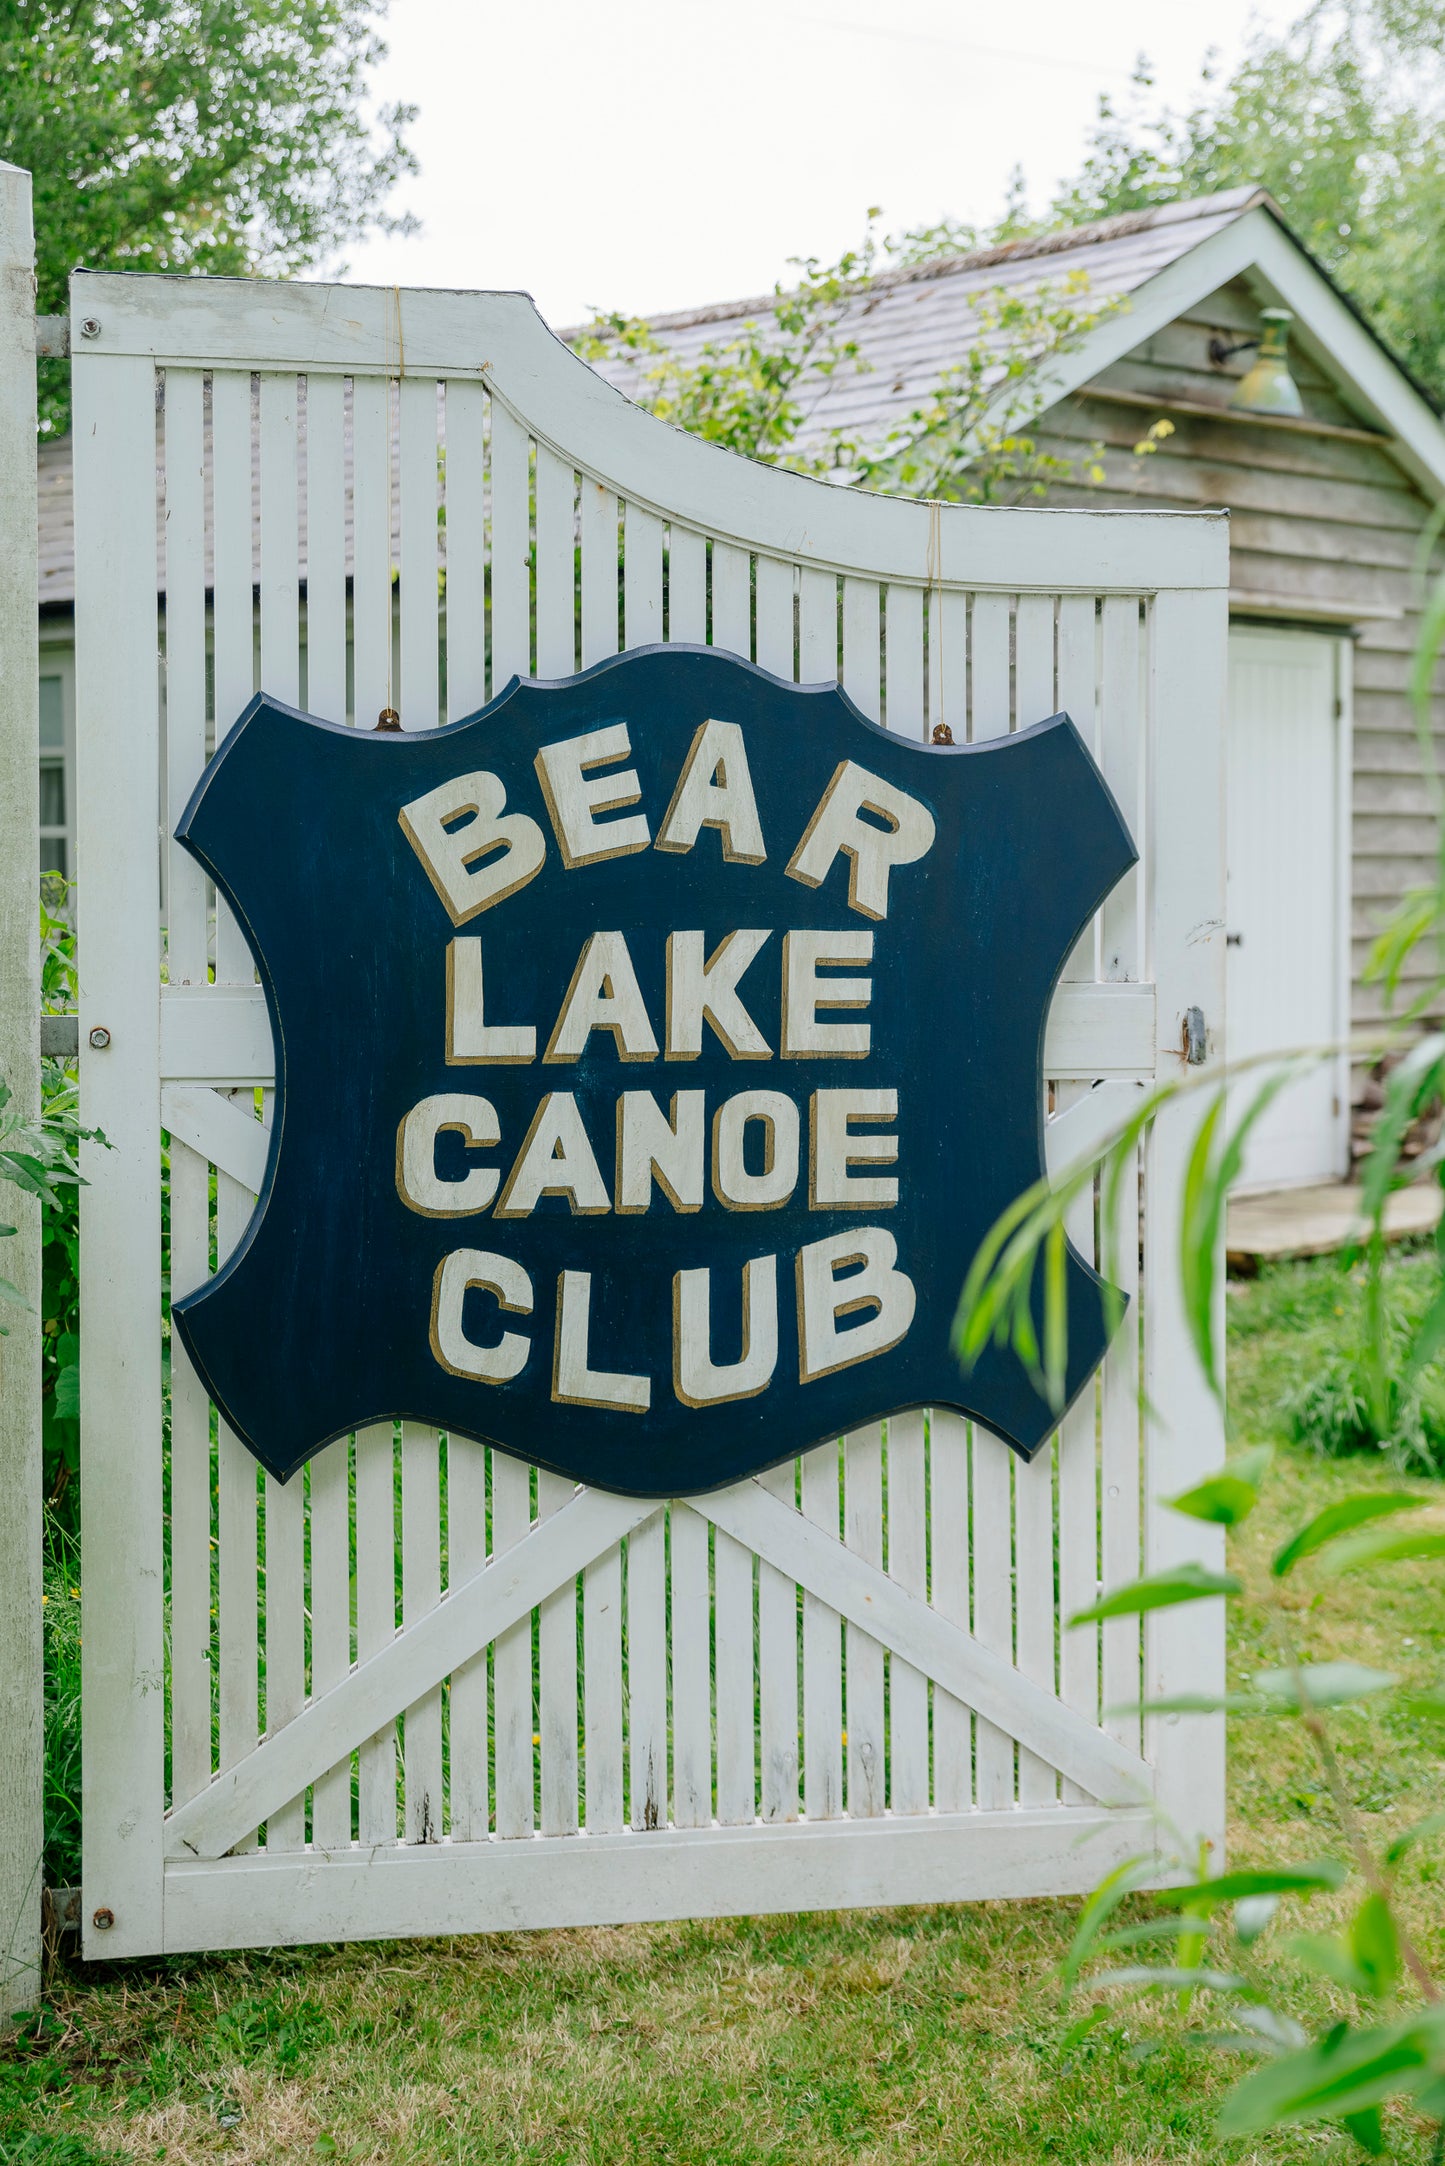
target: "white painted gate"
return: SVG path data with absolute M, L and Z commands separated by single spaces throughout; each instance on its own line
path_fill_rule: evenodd
M 262 1167 L 272 1042 L 248 949 L 189 858 L 165 840 L 209 753 L 256 687 L 365 727 L 390 705 L 413 730 L 473 711 L 516 670 L 559 676 L 630 643 L 709 639 L 791 678 L 833 678 L 891 729 L 996 735 L 1067 706 L 1095 748 L 1145 854 L 1074 959 L 1049 1023 L 1047 1071 L 1065 1143 L 1158 1076 L 1177 1075 L 1184 1009 L 1218 1020 L 1222 993 L 1222 723 L 1227 529 L 1215 516 L 944 508 L 933 583 L 928 506 L 851 494 L 735 459 L 652 422 L 570 355 L 519 296 L 80 276 L 73 287 L 84 1114 L 114 1145 L 86 1157 L 83 1399 L 85 1947 L 96 1954 L 1081 1889 L 1156 1837 L 1156 1807 L 1192 1837 L 1222 1832 L 1222 1740 L 1216 1721 L 1110 1712 L 1147 1694 L 1218 1688 L 1223 1624 L 1200 1609 L 1146 1622 L 1063 1630 L 1096 1589 L 1215 1543 L 1159 1504 L 1220 1458 L 1220 1424 L 1197 1384 L 1174 1294 L 1175 1204 L 1185 1131 L 1166 1121 L 1143 1158 L 1144 1282 L 1097 1387 L 1031 1469 L 952 1415 L 910 1414 L 723 1493 L 660 1506 L 589 1492 L 413 1425 L 334 1443 L 283 1491 L 216 1422 L 177 1344 L 168 1383 L 158 1322 L 165 1268 L 179 1293 L 217 1267 L 244 1229 Z

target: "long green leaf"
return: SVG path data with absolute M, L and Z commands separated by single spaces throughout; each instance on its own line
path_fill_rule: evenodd
M 1399 1862 L 1417 1843 L 1428 1840 L 1445 1831 L 1445 1811 L 1437 1811 L 1427 1816 L 1404 1831 L 1391 1842 L 1385 1853 L 1387 1862 L 1393 1865 Z
M 1336 2118 L 1383 2103 L 1387 2098 L 1420 2090 L 1430 2078 L 1432 2058 L 1440 2051 L 1440 2023 L 1415 2018 L 1387 2027 L 1338 2035 L 1267 2065 L 1245 2079 L 1226 2101 L 1216 2125 L 1221 2136 L 1245 2135 L 1288 2124 Z
M 1276 1705 L 1294 1707 L 1304 1704 L 1314 1708 L 1344 1705 L 1398 1685 L 1397 1675 L 1349 1661 L 1338 1661 L 1272 1670 L 1255 1674 L 1253 1681 L 1256 1691 Z
M 1136 1855 L 1124 1860 L 1097 1885 L 1085 1901 L 1071 1945 L 1061 1965 L 1061 1975 L 1066 1996 L 1071 1990 L 1105 1923 L 1123 1901 L 1154 1873 L 1155 1861 L 1147 1855 Z
M 1145 1577 L 1114 1590 L 1097 1603 L 1072 1615 L 1068 1624 L 1075 1626 L 1170 1607 L 1215 1596 L 1228 1596 L 1240 1593 L 1242 1584 L 1232 1573 L 1215 1573 L 1198 1564 L 1186 1563 L 1161 1574 Z
M 1412 1531 L 1382 1531 L 1377 1534 L 1368 1534 L 1340 1543 L 1327 1563 L 1332 1572 L 1341 1573 L 1377 1563 L 1404 1561 L 1431 1561 L 1445 1559 L 1445 1527 Z
M 1159 1891 L 1156 1900 L 1164 1907 L 1217 1907 L 1221 1904 L 1266 1894 L 1305 1894 L 1340 1888 L 1348 1877 L 1348 1867 L 1334 1858 L 1324 1858 L 1300 1866 L 1233 1871 L 1185 1886 Z
M 1419 1508 L 1427 1501 L 1424 1497 L 1406 1492 L 1389 1491 L 1352 1496 L 1325 1508 L 1313 1518 L 1276 1553 L 1272 1563 L 1272 1573 L 1282 1578 L 1300 1561 L 1340 1536 L 1370 1521 Z

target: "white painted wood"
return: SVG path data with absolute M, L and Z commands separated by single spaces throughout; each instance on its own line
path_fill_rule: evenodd
M 955 589 L 935 590 L 928 596 L 928 723 L 930 734 L 935 727 L 947 728 L 956 743 L 967 742 L 968 684 L 968 597 Z
M 834 573 L 805 567 L 799 573 L 799 652 L 798 681 L 802 683 L 838 681 L 840 675 L 838 649 L 838 586 Z
M 534 1828 L 534 1791 L 532 1623 L 530 1611 L 495 1639 L 493 1657 L 495 1796 L 495 1833 L 501 1837 L 531 1836 Z M 498 1451 L 492 1453 L 492 1534 L 494 1558 L 502 1558 L 531 1532 L 531 1472 L 527 1464 Z
M 258 1193 L 264 1177 L 269 1145 L 269 1133 L 255 1117 L 253 1110 L 243 1110 L 234 1097 L 218 1090 L 168 1085 L 163 1088 L 161 1098 L 162 1122 L 168 1131 L 253 1194 Z M 176 1293 L 191 1291 L 208 1273 L 209 1250 L 195 1280 L 175 1275 Z
M 803 1595 L 804 1809 L 810 1822 L 839 1818 L 844 1811 L 843 1758 L 842 1625 L 836 1609 L 805 1588 Z M 840 1530 L 839 1443 L 828 1442 L 805 1454 L 800 1463 L 801 1509 L 806 1517 L 836 1539 Z
M 620 1552 L 616 1543 L 586 1563 L 583 1574 L 584 1722 L 584 1770 L 586 1825 L 588 1834 L 612 1834 L 624 1826 L 622 1707 L 622 1577 Z M 646 1507 L 635 1507 L 635 1525 L 647 1514 Z M 557 1516 L 559 1520 L 578 1508 L 574 1505 Z M 546 1532 L 555 1536 L 556 1522 Z
M 479 710 L 487 700 L 485 563 L 486 559 L 486 397 L 478 383 L 450 382 L 445 390 L 443 487 L 445 516 L 445 577 L 446 719 L 453 722 Z
M 578 1711 L 577 1682 L 578 1599 L 576 1578 L 572 1575 L 544 1597 L 539 1607 L 538 1645 L 540 1680 L 540 1827 L 542 1836 L 575 1835 L 578 1825 Z M 548 1519 L 576 1494 L 575 1485 L 544 1470 L 538 1470 L 538 1522 Z
M 229 1848 L 236 1830 L 248 1828 L 332 1763 L 337 1746 L 349 1735 L 374 1732 L 528 1612 L 563 1578 L 614 1554 L 616 1541 L 655 1509 L 644 1502 L 580 1490 L 568 1504 L 427 1612 L 404 1635 L 394 1632 L 374 1654 L 362 1653 L 357 1665 L 325 1699 L 313 1699 L 289 1727 L 216 1779 L 206 1792 L 169 1815 L 169 1851 L 176 1855 L 219 1855 Z
M 1008 595 L 987 592 L 975 595 L 970 614 L 970 740 L 977 741 L 1007 733 L 1010 725 L 1010 609 Z
M 1349 795 L 1348 768 L 1341 756 L 1343 703 L 1339 697 L 1337 655 L 1345 643 L 1328 635 L 1236 627 L 1230 632 L 1226 778 L 1229 1047 L 1231 1063 L 1255 1063 L 1240 1080 L 1231 1110 L 1237 1119 L 1266 1079 L 1268 1054 L 1331 1046 L 1348 1035 L 1348 966 L 1341 952 L 1341 888 L 1350 882 L 1349 843 L 1341 854 L 1340 797 Z M 1342 1091 L 1339 1062 L 1319 1060 L 1285 1088 L 1250 1131 L 1239 1187 L 1262 1189 L 1341 1178 L 1349 1165 L 1349 1097 Z
M 928 1598 L 926 1449 L 922 1410 L 891 1416 L 887 1426 L 886 1459 L 887 1566 L 889 1575 L 922 1601 Z M 923 1813 L 929 1809 L 929 1684 L 925 1673 L 895 1656 L 889 1661 L 889 1806 L 895 1814 Z
M 166 598 L 165 610 L 166 800 L 173 826 L 201 775 L 206 759 L 206 663 L 204 382 L 197 372 L 171 371 L 164 390 Z M 173 985 L 202 986 L 208 980 L 206 879 L 196 862 L 172 840 L 166 854 L 167 977 Z
M 669 527 L 668 550 L 667 634 L 669 641 L 700 645 L 705 643 L 707 626 L 707 576 L 706 541 L 702 534 L 673 522 Z
M 260 380 L 259 442 L 261 575 L 260 582 L 260 615 L 261 689 L 292 706 L 299 701 L 299 612 L 297 376 L 292 374 L 263 374 Z
M 673 1820 L 678 1828 L 708 1827 L 713 1818 L 712 1751 L 711 1596 L 708 1525 L 694 1514 L 674 1507 L 669 1512 L 670 1611 L 672 1666 Z
M 437 402 L 435 382 L 407 377 L 397 386 L 400 501 L 399 599 L 401 662 L 398 700 L 403 728 L 409 731 L 434 728 L 439 718 L 438 575 L 438 479 Z
M 626 1546 L 626 1684 L 629 1767 L 629 1826 L 648 1833 L 668 1825 L 666 1528 L 664 1512 L 658 1510 L 631 1533 Z
M 1149 654 L 1149 771 L 1154 835 L 1189 807 L 1189 849 L 1168 880 L 1156 881 L 1152 935 L 1159 1006 L 1159 1080 L 1177 1076 L 1184 1011 L 1198 1004 L 1210 1029 L 1204 1075 L 1219 1069 L 1224 995 L 1222 718 L 1225 694 L 1225 596 L 1161 594 L 1151 604 Z M 1177 1265 L 1177 1218 L 1182 1177 L 1202 1099 L 1166 1108 L 1153 1128 L 1143 1167 L 1147 1239 L 1141 1304 L 1147 1321 L 1143 1360 L 1146 1460 L 1143 1544 L 1145 1571 L 1156 1572 L 1189 1558 L 1217 1568 L 1224 1561 L 1223 1533 L 1170 1510 L 1164 1500 L 1191 1486 L 1223 1462 L 1225 1442 L 1221 1411 L 1202 1389 L 1184 1317 Z M 1222 1723 L 1164 1716 L 1145 1721 L 1145 1752 L 1156 1767 L 1159 1799 L 1186 1841 L 1208 1840 L 1222 1859 L 1224 1836 L 1224 1736 Z M 1192 1604 L 1144 1620 L 1144 1698 L 1224 1690 L 1223 1617 Z M 1217 1327 L 1222 1336 L 1223 1269 Z
M 1129 1857 L 1150 1853 L 1156 1834 L 1147 1812 L 1086 1810 L 926 1816 L 915 1819 L 662 1831 L 641 1843 L 631 1834 L 519 1844 L 501 1874 L 495 1845 L 477 1844 L 416 1852 L 391 1851 L 334 1860 L 224 1859 L 201 1867 L 178 1861 L 166 1874 L 167 1951 L 334 1940 L 515 1930 L 520 1915 L 539 1928 L 870 1905 L 893 1906 L 1082 1894 Z
M 1015 1657 L 1021 1674 L 1052 1695 L 1057 1689 L 1056 1656 L 1054 1446 L 1051 1439 L 1028 1465 L 1013 1456 L 1015 1583 Z M 1018 1757 L 1017 1792 L 1020 1804 L 1045 1805 L 1056 1800 L 1058 1780 L 1054 1765 L 1021 1746 Z
M 538 675 L 546 679 L 571 674 L 577 667 L 577 602 L 576 579 L 577 486 L 572 465 L 539 441 L 535 447 L 536 545 L 536 634 Z
M 929 505 L 845 489 L 737 458 L 656 422 L 607 384 L 547 329 L 525 296 L 495 293 L 458 294 L 408 290 L 404 357 L 409 374 L 483 378 L 552 445 L 564 445 L 615 493 L 704 531 L 719 531 L 745 547 L 878 577 L 919 580 L 928 561 Z M 79 277 L 77 306 L 102 321 L 96 357 L 138 353 L 169 363 L 243 362 L 251 367 L 389 373 L 397 364 L 394 288 L 340 288 L 290 282 L 210 280 L 182 297 L 173 283 L 89 273 Z M 1083 562 L 1096 566 L 1093 591 L 1219 584 L 1220 522 L 1179 522 L 1163 514 L 1091 512 L 1083 520 L 1040 509 L 942 506 L 942 578 L 950 584 L 1059 592 L 1080 586 Z M 1131 347 L 1149 333 L 1127 312 L 1118 319 Z
M 929 1416 L 930 1540 L 931 1602 L 944 1619 L 965 1630 L 969 1624 L 969 1450 L 967 1426 L 961 1416 L 949 1410 L 933 1409 Z M 933 1805 L 939 1814 L 969 1810 L 973 1799 L 973 1723 L 970 1708 L 940 1685 L 933 1688 Z
M 752 655 L 749 557 L 747 552 L 715 539 L 710 550 L 711 625 L 711 644 L 751 660 Z
M 658 643 L 663 638 L 663 522 L 654 515 L 628 503 L 624 510 L 623 529 L 624 581 L 624 645 L 629 648 Z
M 1062 1423 L 1057 1440 L 1057 1550 L 1059 1690 L 1067 1703 L 1092 1723 L 1098 1719 L 1098 1627 L 1068 1628 L 1068 1618 L 1095 1601 L 1099 1579 L 1098 1419 L 1096 1386 L 1092 1378 Z M 1069 1239 L 1084 1262 L 1096 1265 L 1095 1182 L 1089 1179 L 1070 1208 L 1065 1221 Z M 1058 1085 L 1058 1102 L 1065 1110 L 1051 1126 L 1064 1126 L 1089 1114 L 1089 1101 L 1119 1090 L 1127 1094 L 1131 1086 L 1116 1084 L 1088 1092 L 1078 1085 Z M 1064 1802 L 1075 1805 L 1084 1801 L 1076 1786 L 1065 1784 Z
M 886 1806 L 886 1745 L 884 1699 L 884 1649 L 878 1638 L 857 1621 L 856 1614 L 846 1624 L 846 1694 L 845 1698 L 847 1809 L 851 1818 L 881 1815 Z M 844 1520 L 846 1546 L 864 1565 L 880 1571 L 883 1559 L 882 1431 L 876 1427 L 849 1432 L 844 1445 Z
M 304 414 L 306 533 L 305 567 L 306 711 L 339 725 L 348 721 L 346 650 L 347 643 L 345 409 L 344 386 L 339 377 L 319 376 L 307 380 Z
M 1020 594 L 1015 611 L 1015 727 L 1028 728 L 1044 720 L 1057 711 L 1055 697 L 1055 603 L 1052 595 Z
M 172 1346 L 171 1401 L 171 1611 L 170 1622 L 172 1798 L 179 1801 L 192 1796 L 209 1781 L 212 1770 L 212 1551 L 210 1411 L 208 1398 L 177 1337 Z M 208 1276 L 210 1250 L 209 1165 L 172 1134 L 170 1157 L 170 1232 L 172 1285 L 177 1294 L 198 1285 Z
M 721 1825 L 740 1825 L 755 1818 L 754 1647 L 753 1558 L 749 1548 L 719 1529 L 713 1535 L 714 1667 L 716 1711 L 716 1818 Z
M 690 1506 L 806 1587 L 825 1590 L 850 1625 L 865 1620 L 881 1645 L 907 1659 L 1084 1786 L 1101 1802 L 1136 1803 L 1149 1786 L 1149 1769 L 1040 1688 L 1020 1676 L 1010 1662 L 941 1617 L 936 1610 L 867 1561 L 852 1542 L 845 1545 L 750 1481 L 692 1500 Z
M 764 1561 L 758 1567 L 759 1762 L 760 1814 L 766 1822 L 795 1821 L 799 1810 L 799 1643 L 798 1592 L 795 1585 Z M 763 1488 L 790 1505 L 795 1502 L 798 1474 L 797 1461 L 789 1460 L 759 1477 Z
M 973 1630 L 982 1644 L 1011 1660 L 1014 1642 L 1013 1595 L 1013 1544 L 1010 1455 L 1004 1443 L 976 1423 L 971 1432 Z M 980 1709 L 976 1725 L 976 1794 L 980 1810 L 998 1809 L 1014 1800 L 1015 1754 L 1012 1738 L 1000 1727 L 988 1721 Z
M 274 1078 L 274 1051 L 264 997 L 258 987 L 242 991 L 217 989 L 202 1001 L 185 993 L 167 992 L 161 1002 L 161 1073 L 167 1084 L 192 1083 L 210 1085 L 269 1084 Z M 1045 1072 L 1049 1077 L 1088 1080 L 1109 1076 L 1146 1077 L 1152 1072 L 1155 1006 L 1153 984 L 1065 984 L 1060 986 L 1050 1011 L 1045 1042 Z
M 258 1465 L 224 1421 L 219 1421 L 217 1454 L 218 1646 L 218 1767 L 226 1769 L 253 1751 L 259 1732 L 258 1484 L 261 1478 Z M 216 1245 L 218 1266 L 224 1263 L 240 1239 L 254 1207 L 254 1194 L 222 1172 L 216 1176 Z M 237 1832 L 249 1845 L 255 1826 Z
M 77 612 L 77 707 L 87 752 L 79 764 L 78 848 L 87 871 L 78 924 L 88 961 L 81 993 L 82 1119 L 105 1132 L 113 1147 L 81 1146 L 82 1302 L 87 1314 L 86 1358 L 81 1381 L 81 1463 L 91 1539 L 83 1559 L 85 1877 L 91 1909 L 107 1905 L 116 1915 L 109 1942 L 122 1954 L 157 1945 L 161 1928 L 160 1815 L 162 1804 L 162 1573 L 158 1098 L 155 813 L 159 790 L 155 591 L 155 426 L 153 369 L 140 361 L 93 366 L 79 355 L 72 370 L 76 428 L 77 573 L 86 590 Z M 88 1032 L 102 1022 L 112 1037 L 103 1055 L 89 1051 Z M 138 1603 L 134 1587 L 149 1580 L 157 1598 Z
M 340 1437 L 309 1462 L 311 1597 L 311 1687 L 317 1698 L 326 1694 L 347 1674 L 352 1660 L 350 1450 L 349 1440 Z M 314 1778 L 312 1797 L 312 1841 L 320 1850 L 335 1851 L 349 1844 L 352 1832 L 352 1755 L 349 1746 L 329 1769 Z
M 354 719 L 358 728 L 374 729 L 381 710 L 394 704 L 390 398 L 389 383 L 376 377 L 357 377 L 352 388 L 353 444 L 353 528 L 354 532 L 353 621 Z
M 1122 1584 L 1142 1572 L 1141 1531 L 1142 1449 L 1140 1392 L 1139 1228 L 1139 1153 L 1137 1149 L 1118 1189 L 1117 1224 L 1103 1244 L 1102 1269 L 1130 1302 L 1106 1356 L 1100 1385 L 1099 1506 L 1099 1576 L 1103 1590 Z M 1130 1616 L 1108 1619 L 1102 1627 L 1100 1683 L 1104 1727 L 1127 1749 L 1140 1750 L 1140 1717 L 1121 1711 L 1140 1700 L 1140 1620 Z M 1067 1600 L 1062 1607 L 1065 1618 L 1072 1613 Z
M 584 473 L 580 480 L 579 507 L 581 563 L 581 662 L 584 669 L 618 651 L 619 614 L 618 583 L 619 508 L 616 495 Z
M 795 641 L 794 572 L 792 564 L 770 557 L 758 557 L 755 563 L 755 659 L 760 666 L 790 682 L 795 674 Z
M 412 1422 L 403 1422 L 401 1440 L 402 1506 L 402 1595 L 404 1631 L 408 1632 L 439 1603 L 441 1595 L 439 1538 L 440 1516 L 439 1446 L 437 1432 Z M 443 1833 L 442 1714 L 440 1685 L 434 1685 L 408 1704 L 404 1713 L 404 1757 L 405 1839 L 410 1843 L 439 1842 Z
M 358 1662 L 380 1655 L 396 1641 L 394 1437 L 391 1423 L 357 1430 L 355 1444 L 355 1559 Z M 386 1845 L 397 1841 L 395 1712 L 391 1710 L 374 1728 L 358 1738 L 358 1836 L 363 1845 Z M 339 1733 L 334 1741 L 337 1748 L 351 1740 Z
M 488 1654 L 485 1649 L 459 1665 L 450 1677 L 449 1780 L 449 1833 L 454 1841 L 483 1840 L 490 1827 L 490 1796 Z M 488 1561 L 488 1448 L 473 1440 L 449 1435 L 447 1443 L 447 1524 L 449 1589 L 468 1583 Z
M 1144 738 L 1140 725 L 1141 687 L 1139 604 L 1129 597 L 1107 597 L 1102 606 L 1101 626 L 1100 763 L 1124 819 L 1138 844 L 1143 840 L 1141 827 Z M 1139 916 L 1141 889 L 1137 866 L 1116 885 L 1101 910 L 1101 974 L 1105 979 L 1132 981 L 1140 976 Z
M 275 1735 L 300 1712 L 305 1697 L 304 1480 L 299 1476 L 283 1487 L 268 1474 L 263 1477 L 266 1628 L 265 1733 Z M 306 1840 L 306 1799 L 300 1793 L 267 1816 L 267 1849 L 300 1850 Z
M 889 730 L 916 740 L 923 736 L 925 689 L 923 591 L 917 586 L 896 582 L 889 586 L 886 599 L 887 642 L 886 675 L 886 717 Z
M 842 681 L 851 698 L 870 721 L 882 722 L 881 633 L 881 595 L 876 581 L 848 578 L 843 583 L 842 616 L 843 666 Z
M 30 175 L 0 161 L 0 537 L 7 574 L 0 597 L 0 1071 L 13 1091 L 13 1113 L 29 1123 L 40 1106 L 40 966 L 35 899 L 39 838 L 35 780 L 39 756 L 38 648 L 33 586 L 38 584 L 34 255 Z M 39 1202 L 7 1184 L 4 1275 L 23 1292 L 28 1308 L 7 1310 L 7 1336 L 0 1340 L 0 1484 L 8 1503 L 0 1521 L 0 1731 L 7 1743 L 0 1775 L 0 1915 L 6 1922 L 0 1962 L 0 2026 L 40 1996 L 44 1757 L 44 1691 L 42 1634 L 41 1245 Z
M 525 676 L 531 673 L 530 586 L 530 446 L 526 430 L 499 400 L 492 399 L 490 413 L 492 692 L 495 697 L 513 675 Z

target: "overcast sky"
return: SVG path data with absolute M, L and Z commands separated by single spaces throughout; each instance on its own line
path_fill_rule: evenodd
M 420 106 L 412 137 L 422 170 L 395 198 L 421 218 L 424 231 L 408 240 L 380 237 L 350 251 L 350 277 L 370 283 L 527 289 L 553 324 L 576 323 L 595 305 L 646 313 L 765 291 L 793 253 L 834 257 L 860 236 L 869 204 L 880 204 L 893 227 L 951 215 L 983 222 L 1000 209 L 1011 168 L 1022 165 L 1035 203 L 1077 165 L 1101 91 L 1125 98 L 1137 55 L 1147 52 L 1163 93 L 1180 102 L 1194 94 L 1207 48 L 1236 59 L 1254 21 L 1277 27 L 1298 15 L 1303 0 L 1211 0 L 1207 7 L 1155 0 L 804 0 L 393 0 L 380 92 Z

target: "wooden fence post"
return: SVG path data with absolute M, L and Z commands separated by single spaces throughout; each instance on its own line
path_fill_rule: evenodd
M 0 608 L 0 1072 L 13 1094 L 12 1110 L 28 1120 L 38 1115 L 40 1095 L 38 889 L 38 707 L 35 281 L 30 174 L 0 162 Z M 8 1335 L 0 1339 L 0 2025 L 39 1998 L 40 1982 L 43 1815 L 43 1664 L 41 1619 L 40 1213 L 36 1201 L 8 1183 L 0 1191 L 0 1223 L 15 1223 L 17 1233 L 0 1241 L 0 1273 L 21 1289 L 31 1308 L 5 1308 Z

